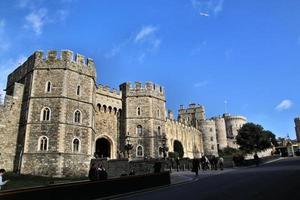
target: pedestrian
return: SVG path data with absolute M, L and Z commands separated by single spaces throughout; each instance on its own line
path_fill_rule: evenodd
M 98 169 L 97 168 L 98 176 L 98 180 L 106 180 L 107 178 L 107 173 L 105 169 L 102 165 L 101 163 Z
M 1 186 L 5 185 L 6 183 L 7 185 L 8 180 L 3 181 L 3 176 L 5 173 L 6 172 L 5 169 L 0 169 L 0 189 L 1 191 Z
M 195 172 L 196 176 L 198 176 L 199 166 L 199 159 L 195 158 L 194 158 L 192 162 L 192 171 Z
M 212 159 L 213 165 L 213 169 L 216 170 L 218 169 L 218 158 L 215 156 L 214 155 Z
M 258 165 L 259 167 L 259 158 L 256 152 L 254 155 L 254 161 L 257 167 Z
M 179 159 L 178 156 L 175 160 L 176 164 L 177 172 L 179 171 L 179 166 L 180 162 L 179 164 Z
M 161 162 L 157 162 L 159 161 L 155 162 L 153 167 L 154 169 L 154 173 L 160 173 L 161 171 L 161 166 L 162 168 Z
M 98 180 L 98 172 L 97 168 L 96 163 L 93 163 L 89 171 L 89 175 L 88 176 L 91 181 L 95 181 Z
M 135 172 L 132 168 L 129 174 L 129 176 L 134 176 L 135 174 Z
M 218 162 L 218 163 L 220 170 L 223 170 L 224 164 L 224 158 L 221 156 L 220 155 Z

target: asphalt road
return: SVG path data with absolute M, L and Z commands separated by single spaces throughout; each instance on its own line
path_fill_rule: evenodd
M 174 185 L 158 189 L 148 192 L 139 193 L 119 198 L 117 199 L 144 200 L 173 200 L 177 199 L 184 200 L 188 200 L 192 199 L 203 200 L 207 199 L 214 200 L 218 199 L 227 200 L 241 199 L 242 200 L 248 200 L 271 199 L 269 200 L 280 199 L 285 200 L 300 199 L 300 157 L 296 158 L 289 158 L 281 160 L 261 166 L 239 169 L 216 175 L 197 179 L 189 183 L 185 184 Z

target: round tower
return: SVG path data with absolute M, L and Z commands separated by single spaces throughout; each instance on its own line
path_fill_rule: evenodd
M 200 131 L 202 132 L 203 137 L 203 141 L 204 153 L 207 155 L 218 155 L 217 143 L 216 132 L 216 128 L 215 121 L 213 120 L 204 120 L 199 122 L 200 127 Z
M 226 127 L 224 118 L 220 117 L 213 118 L 214 122 L 215 120 L 216 131 L 218 147 L 219 150 L 221 150 L 227 147 L 227 142 Z
M 223 116 L 224 116 L 226 128 L 227 135 L 228 141 L 227 139 L 228 146 L 234 148 L 238 148 L 238 146 L 236 142 L 236 137 L 238 134 L 239 129 L 247 122 L 247 119 L 245 117 L 241 116 L 232 116 L 228 114 L 224 114 Z
M 162 140 L 163 136 L 166 132 L 165 128 L 166 118 L 165 94 L 164 89 L 161 85 L 154 84 L 151 82 L 146 82 L 143 86 L 143 84 L 139 82 L 135 82 L 135 84 L 127 83 L 120 85 L 120 89 L 122 93 L 122 97 L 124 118 L 124 125 L 125 123 L 124 133 L 129 134 L 130 141 L 133 146 L 131 153 L 131 158 L 136 159 L 142 159 L 145 157 L 152 157 L 156 158 L 161 156 Z M 123 139 L 123 143 L 125 146 L 126 141 Z
M 298 117 L 294 119 L 295 123 L 295 130 L 298 144 L 299 142 L 300 144 L 300 117 Z

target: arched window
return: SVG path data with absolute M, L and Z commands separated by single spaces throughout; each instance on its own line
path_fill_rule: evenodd
M 159 136 L 160 134 L 161 136 L 161 128 L 162 127 L 158 126 L 158 132 L 157 130 Z
M 78 138 L 74 138 L 72 144 L 72 152 L 76 153 L 80 152 L 80 140 Z
M 140 116 L 141 114 L 141 108 L 139 107 L 137 107 L 137 116 Z
M 136 132 L 138 136 L 141 136 L 142 134 L 142 126 L 140 125 L 138 125 L 136 129 Z
M 161 116 L 160 111 L 158 108 L 157 113 L 157 118 L 160 118 L 160 114 Z
M 48 151 L 48 142 L 49 142 L 47 137 L 45 136 L 43 136 L 39 138 L 38 145 L 39 145 L 38 148 L 39 151 Z
M 46 107 L 42 109 L 41 116 L 41 121 L 50 121 L 51 117 L 51 111 L 49 107 Z
M 76 95 L 79 96 L 80 96 L 80 91 L 81 93 L 80 89 L 81 89 L 80 85 L 78 85 L 76 91 Z
M 52 88 L 51 86 L 51 82 L 49 81 L 47 82 L 46 83 L 45 88 L 45 92 L 48 93 L 50 93 Z
M 138 147 L 137 145 L 136 152 L 136 156 L 139 157 L 143 157 L 144 155 L 144 153 L 143 146 L 139 145 Z
M 78 110 L 77 109 L 74 113 L 74 122 L 77 123 L 81 123 L 81 112 Z

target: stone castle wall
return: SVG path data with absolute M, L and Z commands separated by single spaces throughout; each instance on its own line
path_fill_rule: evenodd
M 167 144 L 170 149 L 169 150 L 170 152 L 174 152 L 174 148 L 173 150 L 175 140 L 176 141 L 178 141 L 183 145 L 184 151 L 184 157 L 194 158 L 198 158 L 204 154 L 202 135 L 202 133 L 197 129 L 193 127 L 188 126 L 184 124 L 174 120 L 168 119 L 166 125 L 166 136 L 168 139 L 168 144 Z
M 129 139 L 133 147 L 129 157 L 133 160 L 141 160 L 145 158 L 153 158 L 164 157 L 161 151 L 166 136 L 169 153 L 173 151 L 174 142 L 179 141 L 184 149 L 184 157 L 199 157 L 204 154 L 212 154 L 217 155 L 217 145 L 225 146 L 223 121 L 206 120 L 204 106 L 198 106 L 191 104 L 187 110 L 182 108 L 179 113 L 179 120 L 175 122 L 173 114 L 167 119 L 165 89 L 161 86 L 148 81 L 144 84 L 137 82 L 120 84 L 120 91 L 96 84 L 96 70 L 93 60 L 78 54 L 74 55 L 72 51 L 64 50 L 60 52 L 50 51 L 46 54 L 40 51 L 36 52 L 31 56 L 24 63 L 8 76 L 5 104 L 0 109 L 0 168 L 4 167 L 8 170 L 21 170 L 21 173 L 48 176 L 86 176 L 88 172 L 90 161 L 95 155 L 98 140 L 102 139 L 108 140 L 109 152 L 109 159 L 115 159 L 125 155 L 125 146 Z M 45 108 L 50 109 L 50 120 L 43 120 L 43 112 Z M 41 149 L 41 141 L 43 137 L 47 137 L 47 149 Z M 80 114 L 80 121 L 76 122 L 74 117 L 77 110 Z M 75 152 L 73 141 L 79 141 L 79 148 Z M 142 146 L 142 152 L 138 151 Z
M 23 84 L 15 83 L 13 87 L 12 96 L 6 95 L 3 105 L 0 105 L 0 145 L 1 149 L 0 154 L 0 168 L 4 168 L 9 171 L 12 171 L 14 168 L 14 161 L 16 156 L 17 150 L 17 143 L 19 135 L 18 136 L 19 128 L 19 124 L 21 112 L 20 108 L 21 106 L 24 88 Z

